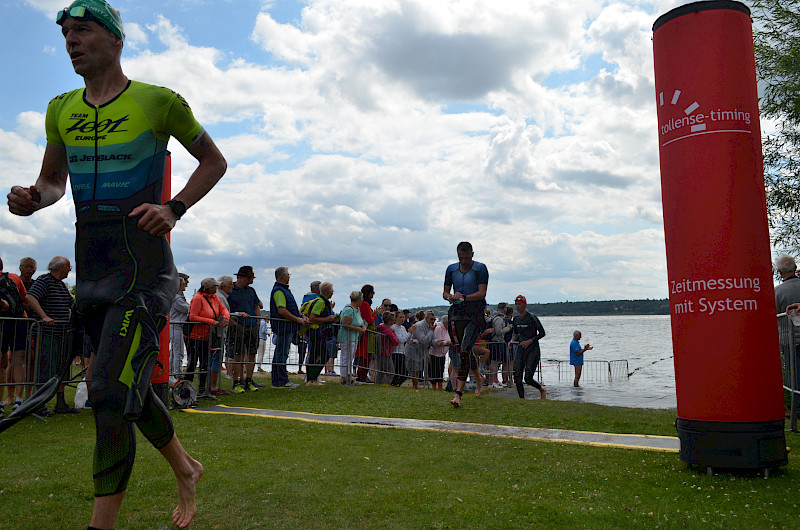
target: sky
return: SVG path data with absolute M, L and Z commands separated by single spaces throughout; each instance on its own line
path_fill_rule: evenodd
M 127 77 L 179 91 L 226 158 L 229 170 L 217 186 L 179 221 L 171 236 L 177 269 L 190 274 L 190 293 L 204 277 L 235 273 L 242 264 L 255 267 L 255 287 L 266 305 L 276 266 L 290 266 L 292 288 L 299 299 L 313 280 L 332 281 L 339 308 L 349 301 L 349 293 L 367 283 L 375 285 L 376 299 L 389 298 L 401 308 L 440 304 L 445 266 L 456 261 L 457 242 L 469 240 L 490 274 L 487 301 L 493 304 L 524 293 L 530 303 L 668 297 L 661 200 L 651 26 L 659 16 L 687 1 L 585 0 L 276 0 L 117 0 L 127 35 L 121 60 Z M 5 81 L 0 86 L 0 189 L 35 183 L 45 146 L 44 114 L 50 98 L 84 84 L 71 68 L 55 15 L 69 0 L 3 1 L 8 47 L 0 60 Z M 7 271 L 16 272 L 20 257 L 34 256 L 42 273 L 53 255 L 74 256 L 74 208 L 70 191 L 60 202 L 25 219 L 0 208 L 0 253 Z M 173 138 L 173 193 L 182 188 L 195 166 L 194 158 Z

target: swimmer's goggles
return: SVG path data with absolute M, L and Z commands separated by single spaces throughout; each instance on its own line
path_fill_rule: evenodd
M 118 11 L 105 1 L 93 0 L 77 0 L 57 13 L 56 18 L 56 23 L 61 26 L 68 18 L 72 18 L 95 21 L 109 30 L 119 38 L 124 41 L 125 37 L 122 20 Z

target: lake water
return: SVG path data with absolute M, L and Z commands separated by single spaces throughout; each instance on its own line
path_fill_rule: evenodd
M 585 361 L 605 361 L 628 360 L 627 374 L 616 362 L 612 381 L 608 381 L 606 366 L 589 362 L 584 368 L 583 385 L 608 387 L 635 392 L 675 392 L 675 382 L 670 319 L 669 315 L 636 315 L 635 316 L 539 317 L 547 335 L 540 341 L 542 353 L 542 374 L 545 384 L 556 383 L 559 376 L 557 360 L 561 361 L 561 382 L 572 381 L 572 367 L 568 366 L 570 341 L 574 330 L 580 330 L 582 334 L 581 345 L 591 344 L 594 349 L 586 352 Z

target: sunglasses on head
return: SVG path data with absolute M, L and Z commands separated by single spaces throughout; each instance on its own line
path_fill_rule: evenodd
M 86 7 L 82 6 L 75 6 L 71 8 L 66 7 L 57 13 L 56 22 L 57 24 L 61 24 L 67 17 L 78 18 L 78 19 L 85 18 L 94 18 L 91 13 L 87 13 Z

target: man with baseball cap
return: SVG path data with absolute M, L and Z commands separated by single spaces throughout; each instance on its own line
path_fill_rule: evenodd
M 538 318 L 527 310 L 527 301 L 525 296 L 519 294 L 515 299 L 515 305 L 518 315 L 513 318 L 512 325 L 512 341 L 517 344 L 517 350 L 514 359 L 514 379 L 519 397 L 524 399 L 523 372 L 524 368 L 525 383 L 539 389 L 541 399 L 546 399 L 546 390 L 533 376 L 539 364 L 541 355 L 539 340 L 545 336 L 544 328 Z
M 65 194 L 68 174 L 77 217 L 76 236 L 77 317 L 96 353 L 90 396 L 95 417 L 97 441 L 94 458 L 95 497 L 91 528 L 112 528 L 128 483 L 135 455 L 133 423 L 170 463 L 177 480 L 179 500 L 171 519 L 177 527 L 187 527 L 196 513 L 195 488 L 203 472 L 202 465 L 187 454 L 175 435 L 170 415 L 153 391 L 149 381 L 157 358 L 159 332 L 165 325 L 179 282 L 166 235 L 187 210 L 211 190 L 227 169 L 225 160 L 184 99 L 169 89 L 129 80 L 122 71 L 121 57 L 125 35 L 120 13 L 103 0 L 77 0 L 56 14 L 56 22 L 60 26 L 73 69 L 84 80 L 85 86 L 52 99 L 46 112 L 46 145 L 40 175 L 33 186 L 13 186 L 7 198 L 10 212 L 24 217 L 57 202 Z M 169 136 L 176 138 L 199 163 L 183 188 L 163 205 L 161 198 Z

